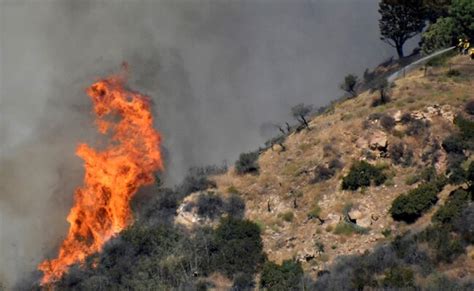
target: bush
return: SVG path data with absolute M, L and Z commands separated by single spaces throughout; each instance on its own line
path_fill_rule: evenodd
M 419 136 L 424 134 L 429 127 L 430 125 L 431 124 L 427 121 L 415 119 L 407 125 L 409 126 L 406 129 L 405 133 L 410 136 Z
M 452 78 L 452 77 L 456 77 L 461 75 L 460 71 L 459 71 L 455 69 L 449 69 L 446 74 L 446 76 Z
M 235 164 L 236 172 L 239 174 L 244 174 L 249 173 L 254 174 L 258 174 L 259 170 L 258 160 L 259 156 L 259 152 L 251 152 L 247 153 L 244 153 L 240 154 L 239 158 L 236 162 Z
M 399 142 L 400 143 L 394 143 L 393 145 L 389 146 L 388 152 L 391 159 L 394 164 L 405 164 L 410 161 L 410 156 L 406 150 L 405 151 L 405 146 L 403 143 Z
M 287 222 L 289 222 L 293 221 L 294 217 L 294 215 L 292 211 L 286 211 L 288 212 L 281 213 L 277 216 L 279 217 L 283 220 Z
M 383 170 L 379 167 L 374 166 L 364 161 L 360 161 L 353 164 L 350 169 L 349 173 L 343 178 L 342 183 L 342 189 L 356 190 L 361 187 L 368 187 L 373 183 L 378 186 L 384 183 L 387 177 Z
M 435 253 L 435 258 L 436 262 L 443 262 L 450 263 L 457 258 L 460 254 L 464 253 L 464 248 L 462 245 L 460 240 L 453 236 L 447 228 L 442 226 L 436 225 L 438 226 L 431 226 L 427 228 L 419 234 L 418 238 L 420 241 L 427 242 L 430 247 Z
M 334 230 L 334 234 L 339 235 L 344 235 L 349 236 L 353 234 L 353 233 L 362 234 L 367 234 L 369 230 L 370 229 L 361 227 L 354 223 L 348 222 L 341 222 L 337 224 L 335 229 Z
M 457 127 L 460 129 L 461 133 L 461 138 L 465 140 L 466 143 L 469 140 L 474 138 L 474 122 L 465 118 L 460 115 L 459 115 L 455 117 L 454 121 Z
M 263 246 L 258 225 L 248 220 L 239 220 L 229 217 L 223 219 L 215 231 L 214 240 L 214 245 L 211 251 L 211 258 L 212 262 L 211 266 L 216 270 L 218 270 L 230 278 L 235 274 L 242 273 L 254 274 L 259 266 L 264 260 L 264 255 L 262 251 Z
M 474 115 L 474 100 L 470 100 L 465 104 L 464 108 L 466 112 L 467 113 L 471 115 Z
M 394 128 L 396 123 L 394 118 L 392 116 L 385 114 L 380 118 L 380 123 L 381 125 L 385 130 L 390 131 Z
M 428 29 L 422 34 L 422 51 L 427 54 L 433 53 L 434 51 L 448 47 L 452 45 L 453 41 L 453 36 L 459 34 L 455 30 L 455 23 L 453 18 L 449 17 L 442 18 L 438 18 L 436 22 L 430 25 Z
M 314 177 L 311 181 L 311 183 L 319 183 L 319 182 L 328 180 L 334 176 L 335 172 L 335 171 L 323 165 L 319 165 L 315 168 L 314 173 Z
M 445 151 L 449 154 L 453 153 L 463 155 L 463 150 L 465 149 L 465 145 L 462 139 L 457 135 L 450 135 L 442 142 L 442 146 Z
M 451 193 L 446 202 L 443 206 L 439 208 L 433 216 L 432 221 L 435 223 L 446 225 L 451 225 L 456 219 L 460 217 L 463 210 L 467 207 L 469 202 L 471 199 L 471 194 L 463 189 L 457 189 Z
M 345 76 L 343 84 L 340 85 L 340 88 L 344 91 L 348 93 L 353 97 L 357 96 L 356 87 L 358 83 L 358 77 L 352 74 L 349 74 Z
M 209 180 L 208 176 L 210 175 L 222 173 L 217 167 L 210 166 L 210 167 L 199 168 L 199 167 L 189 169 L 188 173 L 181 184 L 177 187 L 176 191 L 183 197 L 195 192 L 206 190 L 210 188 L 216 188 L 216 182 Z
M 414 273 L 411 269 L 406 267 L 397 266 L 391 268 L 385 272 L 385 276 L 383 280 L 383 286 L 391 288 L 405 288 L 414 287 L 415 285 L 414 277 Z
M 403 221 L 410 223 L 414 222 L 417 219 L 426 211 L 432 207 L 436 203 L 438 199 L 437 195 L 441 189 L 439 189 L 435 183 L 427 183 L 421 185 L 405 194 L 401 195 L 394 200 L 391 207 L 390 212 L 394 220 Z
M 237 275 L 236 275 L 233 282 L 232 291 L 239 291 L 254 290 L 255 286 L 255 284 L 253 276 L 249 274 L 245 273 L 241 273 Z
M 221 215 L 222 213 L 224 202 L 219 196 L 212 192 L 207 192 L 199 195 L 196 204 L 197 210 L 197 214 L 200 216 L 210 218 L 208 219 L 213 219 Z
M 263 267 L 260 280 L 260 287 L 270 290 L 284 291 L 289 290 L 300 290 L 299 284 L 303 276 L 303 270 L 299 262 L 295 262 L 291 260 L 284 260 L 282 265 L 278 265 L 273 262 L 266 262 Z
M 309 219 L 318 218 L 320 218 L 321 212 L 322 210 L 320 206 L 316 204 L 308 213 L 307 216 Z
M 454 222 L 454 227 L 455 231 L 459 233 L 464 240 L 469 243 L 472 244 L 474 243 L 474 204 L 471 203 L 461 214 Z
M 245 208 L 245 203 L 241 197 L 239 195 L 235 194 L 231 194 L 228 198 L 225 204 L 224 208 L 227 214 L 232 217 L 237 218 L 241 218 L 244 216 Z

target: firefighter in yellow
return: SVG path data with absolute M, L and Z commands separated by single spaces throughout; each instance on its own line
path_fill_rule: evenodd
M 459 38 L 458 44 L 457 47 L 460 54 L 462 54 L 464 46 L 464 42 L 463 38 Z
M 470 43 L 468 39 L 466 38 L 464 41 L 462 53 L 463 54 L 467 55 L 470 47 Z

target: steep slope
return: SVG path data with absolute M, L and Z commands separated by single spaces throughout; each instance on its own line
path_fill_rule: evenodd
M 360 254 L 378 244 L 390 240 L 385 236 L 401 234 L 408 229 L 419 230 L 427 225 L 436 207 L 411 225 L 394 221 L 388 212 L 394 199 L 401 194 L 416 187 L 415 176 L 433 164 L 438 173 L 446 172 L 446 153 L 442 150 L 441 142 L 457 128 L 453 123 L 454 116 L 463 110 L 464 102 L 473 97 L 474 79 L 474 65 L 465 57 L 454 57 L 445 65 L 416 71 L 397 81 L 390 94 L 392 102 L 376 107 L 371 106 L 378 93 L 364 92 L 357 97 L 336 104 L 327 112 L 310 120 L 310 129 L 291 134 L 284 142 L 285 150 L 277 146 L 262 153 L 259 158 L 260 171 L 258 175 L 237 175 L 234 170 L 214 177 L 218 193 L 239 193 L 246 203 L 246 217 L 258 223 L 262 228 L 264 248 L 270 260 L 280 262 L 287 259 L 296 258 L 302 261 L 304 269 L 312 271 L 314 276 L 341 255 Z M 359 160 L 366 160 L 370 163 L 384 168 L 388 178 L 383 185 L 369 187 L 353 191 L 341 189 L 341 178 L 347 174 L 352 164 Z M 362 229 L 353 233 L 339 226 L 345 218 L 357 223 Z M 459 271 L 474 273 L 473 257 L 469 255 Z M 439 206 L 456 186 L 448 185 L 440 194 Z M 315 245 L 324 245 L 324 252 L 318 250 Z M 325 168 L 336 172 L 324 175 Z M 456 71 L 455 76 L 447 71 Z

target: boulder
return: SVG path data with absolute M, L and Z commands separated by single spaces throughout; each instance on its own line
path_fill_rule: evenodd
M 361 227 L 362 227 L 366 228 L 371 226 L 372 225 L 372 221 L 370 217 L 366 216 L 368 217 L 364 217 L 356 220 L 356 224 L 360 226 Z
M 362 218 L 363 216 L 362 212 L 361 211 L 357 209 L 354 209 L 352 210 L 348 213 L 349 219 L 353 221 L 357 221 L 357 220 Z
M 324 224 L 329 225 L 334 225 L 338 224 L 341 220 L 341 216 L 333 213 L 329 214 L 324 218 Z
M 375 131 L 371 136 L 369 140 L 369 148 L 373 150 L 386 150 L 388 143 L 387 134 L 382 131 Z

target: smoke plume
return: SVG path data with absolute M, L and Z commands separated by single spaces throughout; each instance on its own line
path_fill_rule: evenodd
M 232 161 L 242 152 L 257 148 L 264 140 L 259 131 L 264 122 L 282 122 L 290 120 L 289 112 L 292 105 L 302 102 L 321 106 L 341 95 L 338 84 L 348 72 L 361 74 L 365 68 L 373 66 L 392 54 L 392 50 L 379 41 L 377 0 L 226 1 L 210 0 L 182 1 L 165 0 L 161 1 L 97 1 L 3 0 L 0 4 L 0 142 L 0 279 L 7 287 L 22 282 L 45 257 L 53 257 L 68 228 L 65 218 L 71 206 L 74 189 L 80 185 L 83 173 L 82 162 L 74 153 L 78 142 L 93 142 L 95 138 L 91 103 L 83 90 L 95 80 L 117 70 L 124 60 L 130 65 L 131 86 L 152 97 L 156 118 L 169 158 L 166 168 L 166 183 L 171 184 L 178 182 L 190 166 Z

